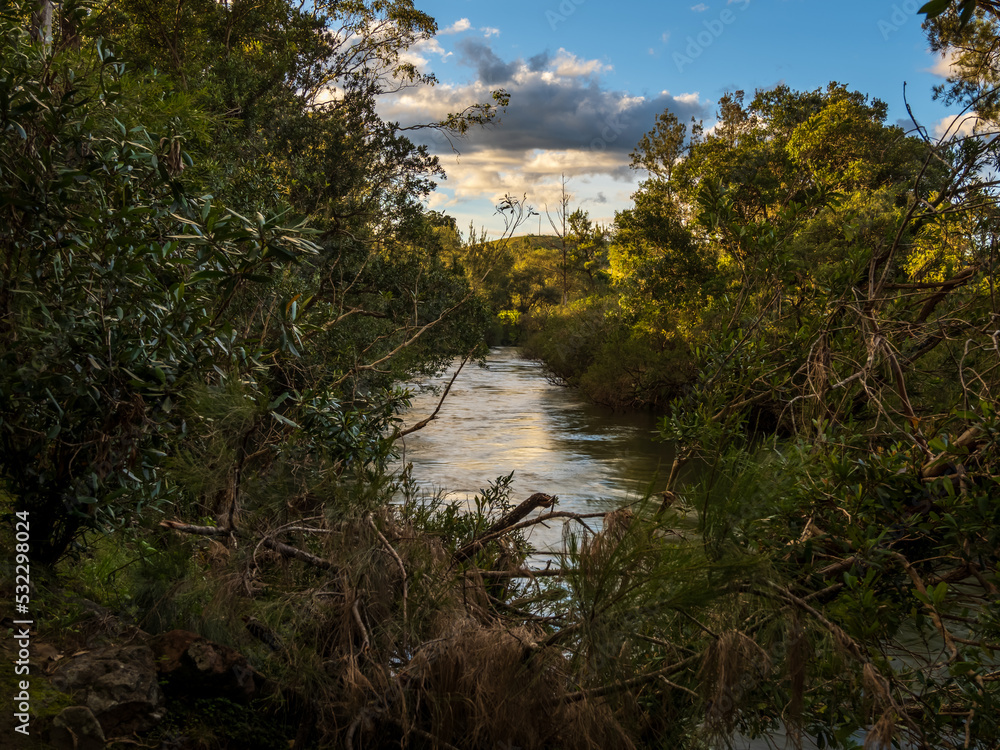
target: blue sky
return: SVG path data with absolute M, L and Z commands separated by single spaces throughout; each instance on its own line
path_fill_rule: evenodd
M 416 6 L 436 18 L 440 32 L 408 53 L 423 71 L 434 73 L 440 84 L 430 89 L 411 90 L 384 102 L 383 114 L 406 124 L 433 121 L 472 102 L 486 99 L 491 88 L 505 87 L 513 98 L 500 124 L 453 144 L 416 130 L 440 157 L 448 174 L 429 204 L 456 217 L 464 230 L 471 221 L 495 234 L 504 226 L 494 212 L 495 202 L 505 194 L 523 195 L 539 210 L 554 208 L 561 173 L 568 177 L 573 207 L 582 206 L 595 219 L 607 224 L 629 201 L 641 177 L 628 168 L 630 150 L 664 108 L 672 109 L 684 122 L 695 116 L 711 126 L 718 100 L 726 91 L 770 88 L 783 83 L 796 90 L 812 90 L 837 81 L 889 104 L 889 121 L 909 124 L 902 86 L 917 118 L 931 133 L 953 113 L 932 99 L 932 85 L 942 82 L 943 61 L 929 53 L 916 0 L 875 1 L 759 0 L 720 0 L 643 2 L 636 0 L 509 0 L 503 2 L 416 0 Z M 522 231 L 538 231 L 538 219 Z M 551 232 L 542 216 L 542 232 Z

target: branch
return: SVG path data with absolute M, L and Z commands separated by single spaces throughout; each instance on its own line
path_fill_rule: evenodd
M 956 645 L 950 633 L 944 625 L 936 608 L 931 601 L 927 592 L 926 586 L 917 572 L 906 558 L 898 552 L 890 551 L 889 554 L 901 564 L 916 588 L 924 598 L 923 603 L 930 612 L 932 620 L 944 640 L 951 657 L 950 662 L 956 661 L 959 657 Z
M 358 608 L 359 600 L 355 599 L 351 610 L 356 623 L 361 632 L 363 639 L 362 647 L 361 648 L 362 652 L 366 652 L 369 650 L 370 644 L 368 633 L 364 625 Z
M 577 520 L 593 533 L 591 529 L 583 522 L 587 519 L 607 517 L 607 513 L 580 514 L 564 511 L 557 511 L 548 513 L 527 521 L 516 524 L 476 538 L 475 542 L 481 546 L 503 535 L 535 525 L 542 524 L 552 520 L 560 519 Z M 467 548 L 462 547 L 459 552 Z M 544 554 L 552 554 L 548 552 Z
M 562 703 L 569 703 L 591 698 L 600 697 L 620 692 L 663 678 L 669 686 L 698 696 L 693 691 L 665 680 L 666 676 L 679 672 L 695 661 L 701 658 L 702 654 L 696 654 L 677 663 L 652 672 L 612 684 L 586 690 L 582 690 L 568 694 L 562 698 Z
M 518 578 L 557 577 L 568 575 L 571 571 L 562 569 L 543 569 L 539 570 L 523 569 L 518 569 L 507 571 L 487 571 L 475 569 L 471 569 L 467 571 L 467 575 L 477 575 L 483 578 L 493 580 L 500 580 Z
M 407 573 L 405 567 L 401 558 L 376 525 L 372 514 L 368 513 L 367 519 L 372 528 L 375 532 L 379 539 L 396 562 L 401 572 L 402 578 L 402 611 L 404 630 L 403 638 L 404 640 L 404 651 L 408 650 L 406 632 L 406 628 L 408 619 L 407 614 L 408 587 L 407 580 Z
M 431 415 L 413 426 L 402 431 L 395 437 L 397 439 L 413 433 L 424 428 L 432 421 L 436 419 L 439 412 L 455 381 L 470 357 L 472 352 L 470 351 L 463 359 L 458 368 L 448 383 L 436 407 Z
M 535 493 L 492 525 L 479 537 L 470 542 L 455 552 L 453 556 L 453 563 L 460 563 L 468 559 L 476 553 L 481 550 L 488 538 L 497 536 L 501 533 L 508 531 L 511 527 L 537 508 L 542 507 L 549 507 L 555 503 L 558 498 L 541 493 Z
M 282 556 L 299 560 L 313 566 L 326 570 L 334 570 L 334 565 L 329 561 L 305 551 L 266 537 L 257 542 L 261 545 L 281 554 Z M 246 535 L 236 530 L 228 530 L 217 527 L 189 525 L 178 521 L 164 520 L 158 525 L 184 533 L 207 536 L 232 536 L 238 538 L 246 538 Z
M 953 442 L 949 445 L 949 449 L 940 453 L 921 467 L 920 478 L 934 478 L 943 475 L 948 467 L 948 463 L 944 459 L 949 455 L 956 455 L 956 449 L 973 449 L 981 430 L 979 426 L 974 425 L 966 430 Z

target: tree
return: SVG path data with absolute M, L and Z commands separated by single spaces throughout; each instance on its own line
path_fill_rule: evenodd
M 825 742 L 846 742 L 847 728 L 873 724 L 879 741 L 939 747 L 962 735 L 987 748 L 999 731 L 992 718 L 977 724 L 974 717 L 995 699 L 995 687 L 967 692 L 967 680 L 993 680 L 992 667 L 950 668 L 953 663 L 980 663 L 994 631 L 990 613 L 997 583 L 991 575 L 979 578 L 961 595 L 951 588 L 974 558 L 992 569 L 993 534 L 985 528 L 979 499 L 993 493 L 992 456 L 977 439 L 995 422 L 992 408 L 980 409 L 996 387 L 988 321 L 994 307 L 988 290 L 996 219 L 990 182 L 982 178 L 988 161 L 986 142 L 930 144 L 883 125 L 884 107 L 834 87 L 800 96 L 786 90 L 758 93 L 745 116 L 730 118 L 735 127 L 708 139 L 683 165 L 688 186 L 696 186 L 704 243 L 719 252 L 721 271 L 733 279 L 728 294 L 704 317 L 716 331 L 701 345 L 697 380 L 689 395 L 677 401 L 663 429 L 682 446 L 666 492 L 673 498 L 678 465 L 695 456 L 713 468 L 693 493 L 709 555 L 723 561 L 735 548 L 754 558 L 761 553 L 777 566 L 769 588 L 817 629 L 805 673 L 820 680 L 844 670 L 821 690 L 806 678 L 788 699 Z M 942 643 L 896 670 L 884 661 L 915 631 Z M 852 707 L 847 696 L 853 681 L 880 695 L 865 715 Z M 952 618 L 972 601 L 968 633 L 956 635 Z M 762 432 L 788 437 L 759 449 L 751 436 Z M 823 643 L 840 642 L 844 659 L 825 657 Z M 780 519 L 775 527 L 755 521 L 774 510 Z M 771 165 L 757 181 L 743 170 Z M 712 186 L 708 174 L 728 175 Z M 736 188 L 732 175 L 748 175 Z
M 104 5 L 95 14 L 65 7 L 85 44 L 45 48 L 19 30 L 27 6 L 4 11 L 2 137 L 0 276 L 0 471 L 17 509 L 29 511 L 45 533 L 35 541 L 38 562 L 54 562 L 89 528 L 109 529 L 144 508 L 176 503 L 231 528 L 259 510 L 244 486 L 286 473 L 310 488 L 355 470 L 381 471 L 391 451 L 394 413 L 406 399 L 394 384 L 409 373 L 432 370 L 479 345 L 488 319 L 465 280 L 446 265 L 419 199 L 431 189 L 437 162 L 374 112 L 372 97 L 412 78 L 408 66 L 393 66 L 402 48 L 434 25 L 407 5 L 347 8 L 343 28 L 362 30 L 380 13 L 379 37 L 331 51 L 318 33 L 331 19 L 297 11 L 286 3 L 150 5 L 136 2 Z M 337 79 L 351 94 L 329 106 L 313 106 L 306 83 Z M 212 457 L 209 483 L 186 470 L 183 457 L 202 450 Z M 109 45 L 109 37 L 137 56 L 138 64 L 128 68 Z M 274 56 L 259 55 L 261 36 L 274 43 Z M 232 424 L 230 431 L 216 432 L 216 419 Z
M 679 121 L 676 116 L 668 110 L 664 110 L 657 118 L 654 128 L 649 132 L 644 134 L 631 154 L 631 165 L 633 169 L 644 169 L 652 177 L 663 181 L 669 186 L 674 167 L 682 158 L 688 147 L 688 133 L 687 126 Z M 701 123 L 692 119 L 691 138 L 692 143 L 696 143 L 702 138 L 703 130 Z
M 554 232 L 560 241 L 561 253 L 561 263 L 560 267 L 562 280 L 562 296 L 561 305 L 566 306 L 568 299 L 568 281 L 569 251 L 567 243 L 568 238 L 569 204 L 571 197 L 566 191 L 567 179 L 563 174 L 560 181 L 560 196 L 559 205 L 556 211 L 556 221 L 550 215 L 546 206 L 546 215 Z
M 589 217 L 589 213 L 579 208 L 569 216 L 569 232 L 571 239 L 572 249 L 569 261 L 574 270 L 585 274 L 589 286 L 592 291 L 598 280 L 604 273 L 606 266 L 607 231 L 602 226 L 594 226 Z

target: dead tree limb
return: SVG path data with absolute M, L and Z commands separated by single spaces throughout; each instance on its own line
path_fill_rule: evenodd
M 545 508 L 550 507 L 556 502 L 557 498 L 543 493 L 535 493 L 488 528 L 484 533 L 456 551 L 453 556 L 453 562 L 457 564 L 467 560 L 480 550 L 488 539 L 493 538 L 508 530 L 537 508 Z
M 324 570 L 331 570 L 335 568 L 331 562 L 305 551 L 266 537 L 259 540 L 259 544 L 285 557 L 301 561 Z M 246 534 L 233 530 L 229 530 L 216 527 L 191 525 L 176 521 L 165 520 L 160 522 L 161 527 L 169 528 L 183 533 L 206 536 L 232 536 L 236 538 L 246 538 Z

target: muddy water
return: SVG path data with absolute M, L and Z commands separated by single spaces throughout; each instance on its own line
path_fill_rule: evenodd
M 539 363 L 521 359 L 516 348 L 492 349 L 485 369 L 469 364 L 462 370 L 435 421 L 405 439 L 403 461 L 413 463 L 413 477 L 424 491 L 441 491 L 460 501 L 472 497 L 496 478 L 514 471 L 512 502 L 519 502 L 537 491 L 559 496 L 558 509 L 582 513 L 602 512 L 639 497 L 650 488 L 661 490 L 673 458 L 670 446 L 653 440 L 656 422 L 651 415 L 621 414 L 590 404 L 573 390 L 549 383 Z M 404 416 L 407 427 L 432 413 L 440 397 L 427 386 L 443 387 L 454 373 L 453 369 L 432 381 L 416 384 L 412 409 Z M 551 549 L 562 544 L 562 527 L 536 528 L 530 540 L 539 549 Z

